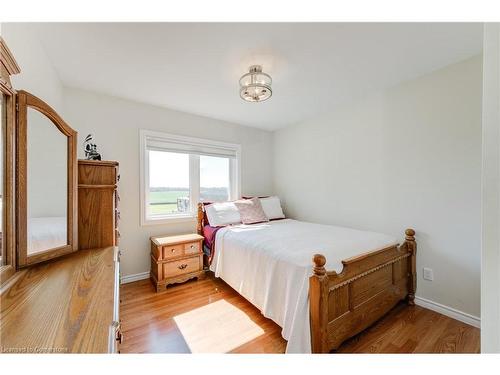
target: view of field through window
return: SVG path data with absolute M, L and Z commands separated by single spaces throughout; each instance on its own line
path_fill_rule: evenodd
M 230 173 L 229 168 L 229 158 L 206 156 L 201 155 L 200 158 L 200 201 L 225 201 L 229 200 Z
M 148 214 L 154 216 L 185 213 L 190 211 L 190 203 L 189 158 L 188 154 L 149 150 L 149 201 Z M 199 160 L 200 172 L 200 186 L 191 186 L 192 189 L 199 189 L 199 201 L 225 201 L 229 199 L 230 174 L 228 158 L 200 155 Z

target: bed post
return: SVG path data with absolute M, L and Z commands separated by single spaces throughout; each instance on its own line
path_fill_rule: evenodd
M 313 270 L 313 274 L 310 279 L 309 300 L 310 298 L 310 314 L 311 336 L 311 347 L 312 353 L 325 353 L 329 352 L 327 327 L 328 323 L 328 278 L 325 267 L 326 259 L 322 254 L 315 254 L 313 257 L 314 266 Z
M 199 202 L 197 205 L 197 232 L 199 235 L 203 235 L 203 222 L 204 216 L 203 207 L 203 203 Z
M 408 292 L 407 303 L 411 306 L 415 305 L 415 296 L 417 279 L 416 270 L 416 253 L 417 247 L 415 239 L 415 231 L 410 228 L 405 230 L 406 235 L 404 244 L 411 255 L 408 259 L 409 264 L 408 265 Z

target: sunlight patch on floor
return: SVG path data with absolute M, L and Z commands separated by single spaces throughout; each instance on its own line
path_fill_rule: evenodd
M 255 323 L 242 311 L 225 300 L 218 301 L 177 316 L 174 319 L 192 353 L 226 353 L 264 334 L 264 330 Z

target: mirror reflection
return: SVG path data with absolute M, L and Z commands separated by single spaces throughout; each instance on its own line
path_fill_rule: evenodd
M 28 256 L 33 254 L 67 245 L 67 208 L 68 196 L 67 173 L 67 137 L 59 131 L 49 118 L 32 108 L 28 108 L 27 129 L 27 224 Z

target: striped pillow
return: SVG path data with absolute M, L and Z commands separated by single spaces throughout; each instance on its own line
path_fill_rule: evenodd
M 240 214 L 241 222 L 244 224 L 251 224 L 270 221 L 266 215 L 258 198 L 253 198 L 251 199 L 241 200 L 234 202 Z

